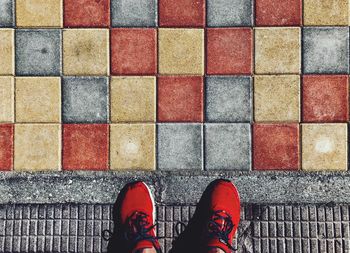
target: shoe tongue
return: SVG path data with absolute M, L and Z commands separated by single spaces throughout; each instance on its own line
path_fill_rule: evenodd
M 142 240 L 138 242 L 137 242 L 132 252 L 133 253 L 135 253 L 139 251 L 140 250 L 150 248 L 154 248 L 154 246 L 152 242 L 148 240 Z

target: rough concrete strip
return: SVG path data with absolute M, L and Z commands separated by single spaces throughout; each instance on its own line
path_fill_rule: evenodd
M 157 202 L 167 204 L 196 204 L 206 186 L 213 180 L 217 178 L 227 178 L 233 180 L 239 189 L 241 197 L 243 203 L 350 203 L 350 173 L 315 173 L 293 172 L 209 172 L 177 171 L 175 172 L 72 172 L 48 173 L 23 173 L 9 172 L 0 174 L 0 204 L 13 203 L 113 203 L 119 191 L 126 183 L 137 180 L 143 180 L 149 184 L 154 193 Z

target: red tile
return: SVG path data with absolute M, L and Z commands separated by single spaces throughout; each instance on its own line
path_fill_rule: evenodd
M 253 159 L 254 169 L 259 170 L 298 170 L 300 165 L 299 146 L 299 124 L 255 124 L 253 127 Z
M 111 33 L 111 72 L 115 75 L 142 75 L 155 74 L 157 71 L 157 58 L 156 39 L 157 41 L 156 29 L 119 28 L 121 29 L 113 29 Z
M 108 169 L 109 137 L 109 128 L 108 124 L 63 124 L 63 169 L 68 170 L 104 170 Z
M 347 75 L 307 75 L 303 76 L 302 93 L 302 112 L 304 122 L 347 122 L 349 119 L 349 100 L 348 77 Z
M 110 23 L 110 0 L 64 0 L 64 26 L 67 27 L 109 27 Z
M 203 77 L 198 76 L 186 77 L 163 76 L 158 78 L 158 104 L 157 102 L 158 110 L 158 121 L 163 122 L 203 122 Z
M 256 14 L 256 26 L 297 26 L 301 25 L 302 15 L 302 0 L 256 0 L 256 6 L 255 10 Z
M 195 0 L 197 1 L 189 0 L 159 0 L 159 25 L 162 27 L 205 27 L 205 0 Z
M 13 166 L 13 137 L 14 129 L 12 124 L 0 124 L 0 170 L 3 171 L 7 171 L 12 170 Z
M 252 74 L 252 30 L 249 28 L 215 28 L 207 30 L 207 74 Z

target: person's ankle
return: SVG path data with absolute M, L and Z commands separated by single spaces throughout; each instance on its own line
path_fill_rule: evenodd
M 156 248 L 144 248 L 146 249 L 141 249 L 136 252 L 137 253 L 157 253 L 155 249 Z
M 219 248 L 215 248 L 217 247 L 213 248 L 210 248 L 208 251 L 208 253 L 225 253 L 225 251 Z

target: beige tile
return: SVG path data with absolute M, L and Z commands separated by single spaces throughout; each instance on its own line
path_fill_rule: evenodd
M 302 124 L 302 169 L 306 171 L 333 171 L 331 170 L 343 171 L 347 170 L 347 124 Z
M 59 170 L 61 166 L 61 126 L 58 124 L 15 124 L 15 139 L 14 168 L 18 171 L 34 171 Z
M 317 26 L 330 25 L 342 25 L 347 26 L 349 23 L 349 0 L 304 0 L 304 25 L 313 26 L 313 25 Z
M 159 72 L 162 74 L 183 74 L 204 75 L 204 29 L 159 29 Z
M 62 0 L 16 0 L 16 23 L 18 27 L 62 27 L 63 23 Z
M 1 77 L 0 75 L 0 123 L 9 122 L 14 122 L 14 78 L 9 76 L 5 76 Z
M 113 170 L 137 169 L 146 170 L 155 170 L 155 124 L 112 124 L 110 127 L 110 168 Z
M 260 74 L 274 74 L 293 73 L 297 74 L 300 73 L 301 63 L 301 35 L 300 28 L 255 28 L 255 73 Z
M 109 74 L 109 31 L 106 29 L 68 29 L 63 31 L 63 69 L 64 75 L 95 75 L 100 76 Z
M 256 122 L 300 122 L 300 75 L 256 75 L 254 78 L 254 117 Z
M 52 123 L 61 121 L 61 100 L 60 77 L 16 77 L 15 81 L 16 91 L 16 122 L 41 122 Z
M 156 96 L 155 98 L 156 90 L 156 77 L 112 77 L 110 86 L 111 86 L 110 96 L 111 98 L 111 118 L 112 122 L 154 122 L 156 118 Z
M 14 75 L 14 29 L 0 29 L 0 75 Z

